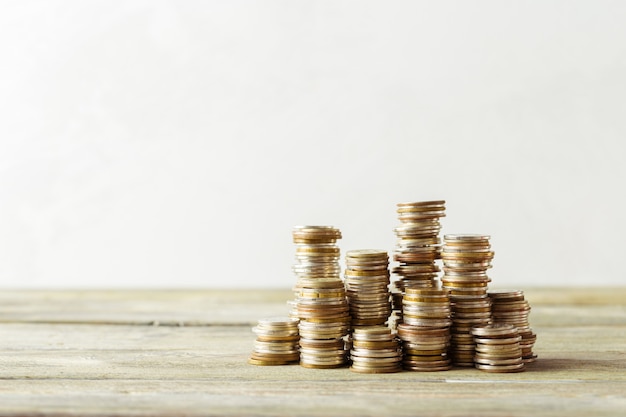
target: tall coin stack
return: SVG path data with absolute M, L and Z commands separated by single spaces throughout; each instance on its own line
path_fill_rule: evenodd
M 269 365 L 283 365 L 297 363 L 299 359 L 298 342 L 299 338 L 298 329 L 298 320 L 296 319 L 278 317 L 259 320 L 257 326 L 253 328 L 253 332 L 257 335 L 254 345 L 254 349 L 249 360 L 249 364 L 266 366 Z
M 351 354 L 352 364 L 350 369 L 355 372 L 366 373 L 390 373 L 402 371 L 402 354 L 398 340 L 389 328 L 385 326 L 365 326 L 356 328 L 353 330 L 353 346 L 351 350 Z
M 492 319 L 494 323 L 504 323 L 513 325 L 517 328 L 518 332 L 521 337 L 520 346 L 522 350 L 522 358 L 525 363 L 534 362 L 538 356 L 533 353 L 533 347 L 536 340 L 536 336 L 533 332 L 529 325 L 528 318 L 531 308 L 527 300 L 525 300 L 523 291 L 519 290 L 490 290 L 488 293 L 492 303 Z
M 406 288 L 403 300 L 403 323 L 397 324 L 398 334 L 403 343 L 403 364 L 405 369 L 417 371 L 439 371 L 451 369 L 451 362 L 447 354 L 450 340 L 450 305 L 447 291 L 443 289 L 419 288 Z
M 401 224 L 394 229 L 397 239 L 394 255 L 394 260 L 400 263 L 393 270 L 394 274 L 400 277 L 394 284 L 392 295 L 394 311 L 400 322 L 402 308 L 401 303 L 401 295 L 405 288 L 428 287 L 438 287 L 437 277 L 440 270 L 434 261 L 440 258 L 440 243 L 439 233 L 442 227 L 438 219 L 445 216 L 445 200 L 419 202 L 397 203 L 397 209 L 398 217 Z
M 474 337 L 476 345 L 476 351 L 474 360 L 476 368 L 484 371 L 502 373 L 507 372 L 519 372 L 524 370 L 524 363 L 522 357 L 522 350 L 519 343 L 521 339 L 516 328 L 512 325 L 506 324 L 493 324 L 482 326 L 476 326 L 472 328 L 472 333 Z
M 298 278 L 294 290 L 296 295 L 295 312 L 300 320 L 299 326 L 300 336 L 300 366 L 311 368 L 331 368 L 343 366 L 348 361 L 343 338 L 349 331 L 350 318 L 344 285 L 340 278 L 340 268 L 339 264 L 340 252 L 335 242 L 341 238 L 341 231 L 330 226 L 296 226 L 293 231 L 293 239 L 296 246 L 296 263 L 293 268 Z
M 491 266 L 491 261 L 494 255 L 489 242 L 490 237 L 486 235 L 464 234 L 460 235 L 445 235 L 443 248 L 441 254 L 444 266 L 444 274 L 441 279 L 443 288 L 449 292 L 452 312 L 451 345 L 451 355 L 454 364 L 458 366 L 474 366 L 475 343 L 470 329 L 476 325 L 485 325 L 491 323 L 491 303 L 487 293 L 487 285 L 490 280 L 486 273 Z
M 352 320 L 352 327 L 361 326 L 385 325 L 391 312 L 389 285 L 388 255 L 386 251 L 378 250 L 354 250 L 346 252 L 346 267 L 344 281 L 346 288 L 349 307 Z

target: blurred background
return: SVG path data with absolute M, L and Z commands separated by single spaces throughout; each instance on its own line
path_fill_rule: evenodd
M 299 224 L 334 225 L 342 230 L 341 251 L 364 248 L 394 249 L 397 202 L 446 199 L 448 216 L 442 219 L 443 233 L 490 233 L 495 254 L 491 286 L 625 285 L 622 257 L 626 232 L 624 184 L 626 177 L 626 3 L 617 1 L 387 1 L 58 1 L 4 1 L 0 2 L 0 286 L 7 288 L 92 288 L 125 287 L 289 288 L 294 284 L 292 226 Z

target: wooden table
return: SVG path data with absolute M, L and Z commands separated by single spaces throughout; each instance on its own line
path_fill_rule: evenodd
M 255 338 L 250 328 L 261 317 L 287 314 L 286 301 L 293 297 L 291 291 L 164 291 L 0 291 L 0 415 L 245 415 L 407 415 L 488 415 L 626 416 L 626 288 L 562 289 L 525 289 L 526 296 L 533 308 L 530 320 L 538 339 L 534 349 L 540 359 L 521 374 L 489 374 L 471 368 L 432 373 L 356 374 L 346 368 L 327 370 L 306 369 L 299 366 L 257 367 L 246 363 Z

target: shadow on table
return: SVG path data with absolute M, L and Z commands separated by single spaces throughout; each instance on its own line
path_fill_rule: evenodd
M 536 362 L 527 364 L 526 368 L 526 372 L 541 372 L 570 371 L 596 371 L 622 373 L 626 370 L 626 366 L 622 361 L 618 361 L 607 359 L 591 359 L 582 357 L 577 359 L 569 358 L 538 358 Z

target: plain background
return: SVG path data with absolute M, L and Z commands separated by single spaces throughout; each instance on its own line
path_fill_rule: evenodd
M 341 251 L 363 248 L 393 249 L 396 202 L 446 199 L 448 216 L 442 220 L 445 233 L 490 233 L 495 254 L 492 286 L 624 285 L 626 229 L 624 192 L 626 145 L 626 2 L 618 1 L 211 1 L 5 1 L 0 2 L 0 286 L 41 288 L 154 287 L 291 287 L 294 250 L 290 231 L 295 224 L 330 224 L 342 229 Z

